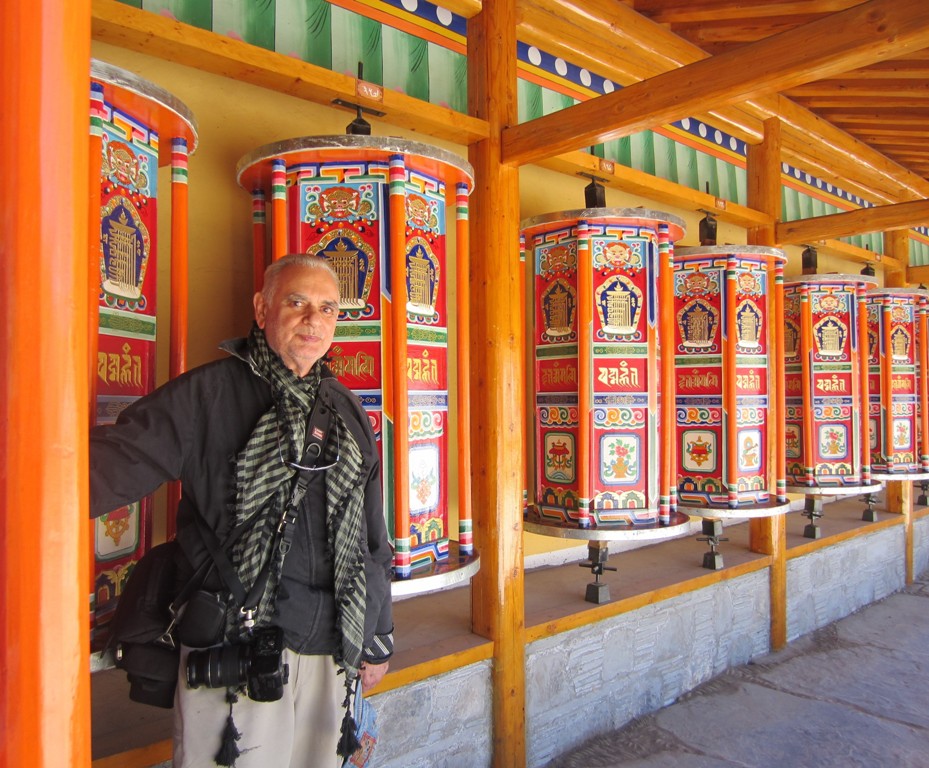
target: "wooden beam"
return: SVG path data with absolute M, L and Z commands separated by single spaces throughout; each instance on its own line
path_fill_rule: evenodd
M 488 127 L 485 121 L 384 88 L 361 89 L 357 79 L 237 40 L 173 20 L 155 13 L 134 8 L 116 0 L 92 0 L 92 35 L 95 40 L 111 44 L 320 104 L 330 105 L 338 98 L 381 113 L 388 123 L 434 137 L 467 145 L 488 137 Z
M 732 104 L 888 58 L 929 45 L 929 5 L 920 0 L 874 0 L 744 47 L 631 85 L 623 89 L 525 123 L 503 129 L 503 158 L 506 163 L 521 164 L 593 144 L 622 137 L 685 117 L 711 103 L 715 105 Z
M 775 220 L 764 213 L 647 173 L 605 160 L 583 151 L 576 151 L 539 161 L 539 166 L 567 174 L 589 177 L 594 176 L 606 186 L 618 189 L 630 194 L 661 203 L 690 210 L 711 210 L 718 219 L 746 228 L 772 226 Z
M 835 238 L 867 233 L 905 229 L 929 223 L 929 199 L 890 205 L 859 209 L 847 212 L 778 223 L 776 229 L 776 241 L 783 244 L 801 244 L 829 238 Z

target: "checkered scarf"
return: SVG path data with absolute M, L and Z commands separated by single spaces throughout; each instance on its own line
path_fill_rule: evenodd
M 289 500 L 296 471 L 285 462 L 302 463 L 307 419 L 319 392 L 323 362 L 318 362 L 307 376 L 300 378 L 290 371 L 268 345 L 263 331 L 254 325 L 248 340 L 249 361 L 254 371 L 271 385 L 274 404 L 260 418 L 246 445 L 237 458 L 235 524 L 256 519 L 233 548 L 232 563 L 246 591 L 250 590 L 268 559 L 273 558 L 270 575 L 256 613 L 256 627 L 269 624 L 280 579 L 282 558 L 277 547 L 273 546 L 278 523 Z M 325 472 L 328 543 L 334 564 L 335 595 L 341 647 L 335 661 L 346 671 L 346 684 L 357 676 L 363 648 L 366 589 L 363 555 L 363 460 L 359 446 L 338 411 L 334 410 L 332 431 L 319 464 L 336 464 Z M 242 640 L 244 631 L 236 609 L 227 614 L 227 637 Z

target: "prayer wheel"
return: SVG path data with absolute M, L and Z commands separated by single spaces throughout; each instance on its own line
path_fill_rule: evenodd
M 174 96 L 130 72 L 96 60 L 91 62 L 90 93 L 90 162 L 89 193 L 91 201 L 89 286 L 93 316 L 91 324 L 91 424 L 113 423 L 122 409 L 155 387 L 157 229 L 159 214 L 158 168 L 171 165 L 171 257 L 172 291 L 170 340 L 172 377 L 183 371 L 186 346 L 187 158 L 196 148 L 197 130 L 191 111 Z M 97 518 L 93 523 L 94 569 L 94 648 L 103 644 L 107 624 L 132 566 L 151 544 L 152 510 L 151 496 Z
M 929 311 L 929 292 L 919 289 L 897 288 L 879 288 L 867 292 L 868 375 L 869 385 L 870 455 L 872 474 L 879 479 L 923 479 L 929 472 L 929 430 L 926 423 L 929 413 L 926 407 L 927 381 L 918 373 L 927 371 L 927 319 Z
M 669 525 L 674 498 L 670 431 L 673 427 L 673 400 L 666 394 L 673 390 L 670 325 L 663 320 L 671 305 L 673 244 L 684 235 L 684 222 L 671 214 L 641 209 L 591 208 L 543 215 L 521 223 L 521 245 L 527 265 L 532 264 L 532 323 L 530 351 L 534 392 L 535 435 L 534 503 L 527 508 L 527 521 L 586 530 Z
M 867 291 L 875 282 L 859 275 L 826 274 L 787 279 L 784 286 L 785 433 L 784 445 L 788 490 L 806 493 L 820 489 L 831 495 L 866 493 L 875 486 L 867 445 L 869 429 L 867 416 L 869 396 L 868 357 L 866 341 L 868 334 Z
M 782 297 L 784 254 L 778 249 L 761 246 L 731 245 L 679 248 L 674 253 L 674 305 L 663 317 L 673 326 L 676 404 L 676 430 L 678 510 L 699 514 L 712 510 L 736 510 L 747 516 L 788 511 L 784 478 L 770 458 L 780 424 L 782 388 L 776 384 L 783 377 L 783 359 L 775 352 L 778 347 L 776 302 Z
M 411 141 L 362 135 L 301 137 L 261 147 L 239 160 L 237 182 L 252 195 L 256 277 L 263 272 L 268 252 L 273 260 L 289 253 L 312 253 L 328 259 L 337 274 L 341 293 L 340 315 L 329 363 L 334 373 L 361 398 L 380 444 L 386 515 L 395 548 L 395 574 L 404 579 L 421 567 L 444 562 L 449 558 L 450 377 L 457 373 L 457 422 L 463 426 L 457 446 L 458 496 L 458 542 L 450 544 L 461 554 L 473 553 L 470 505 L 470 455 L 466 429 L 470 421 L 468 401 L 468 197 L 474 184 L 470 164 L 444 150 Z M 457 352 L 449 349 L 449 291 L 457 291 L 455 306 Z M 455 213 L 454 237 L 446 230 L 451 211 Z M 270 196 L 270 228 L 266 219 Z

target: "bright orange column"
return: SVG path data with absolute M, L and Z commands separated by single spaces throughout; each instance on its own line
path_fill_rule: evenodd
M 171 216 L 171 279 L 169 367 L 169 378 L 174 378 L 187 371 L 188 329 L 189 265 L 188 250 L 188 162 L 189 151 L 187 139 L 175 137 L 172 141 Z M 182 489 L 179 480 L 168 484 L 167 501 L 166 539 L 172 539 L 176 532 L 176 517 Z
M 469 159 L 475 171 L 475 186 L 471 198 L 471 363 L 473 491 L 475 542 L 481 556 L 481 568 L 471 581 L 472 631 L 494 641 L 492 680 L 493 768 L 523 768 L 526 764 L 525 706 L 526 698 L 522 499 L 523 479 L 522 462 L 514 459 L 524 456 L 525 371 L 524 318 L 519 316 L 519 301 L 515 299 L 523 289 L 519 255 L 519 169 L 501 164 L 501 127 L 517 123 L 516 84 L 516 10 L 514 0 L 500 0 L 482 4 L 482 12 L 468 20 L 468 98 L 470 115 L 489 121 L 490 137 L 469 147 Z
M 0 98 L 5 114 L 0 123 L 0 269 L 0 309 L 4 331 L 0 385 L 0 663 L 0 768 L 70 768 L 90 765 L 89 638 L 87 631 L 89 552 L 87 488 L 88 320 L 90 9 L 89 0 L 36 0 L 28 3 L 6 3 L 0 31 Z
M 459 547 L 462 552 L 473 552 L 473 539 L 471 482 L 472 470 L 469 431 L 471 415 L 470 381 L 471 377 L 470 358 L 470 318 L 469 251 L 468 186 L 459 182 L 454 191 L 456 218 L 456 243 L 455 256 L 456 260 L 457 370 L 457 415 L 459 428 L 457 472 L 458 482 Z M 526 297 L 521 293 L 523 305 Z
M 409 393 L 407 369 L 408 330 L 407 313 L 408 294 L 406 279 L 407 268 L 406 211 L 406 171 L 403 155 L 396 155 L 389 160 L 389 199 L 390 221 L 394 223 L 390 232 L 391 261 L 390 266 L 391 299 L 390 334 L 392 341 L 388 358 L 392 364 L 392 389 L 393 427 L 392 442 L 394 462 L 395 565 L 401 573 L 407 573 L 411 563 L 409 451 Z

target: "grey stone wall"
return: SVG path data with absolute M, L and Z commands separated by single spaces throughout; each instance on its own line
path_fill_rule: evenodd
M 787 637 L 790 641 L 846 616 L 861 608 L 902 588 L 905 584 L 904 531 L 901 525 L 829 546 L 804 556 L 787 561 Z
M 376 709 L 379 729 L 379 740 L 373 764 L 378 768 L 490 768 L 492 755 L 491 662 L 485 661 L 375 696 L 370 699 Z
M 742 664 L 769 651 L 769 599 L 768 574 L 765 570 L 609 619 L 532 643 L 527 649 L 527 765 L 532 768 L 546 764 L 557 755 L 595 735 L 620 726 L 638 716 L 669 704 L 682 694 L 734 665 Z

